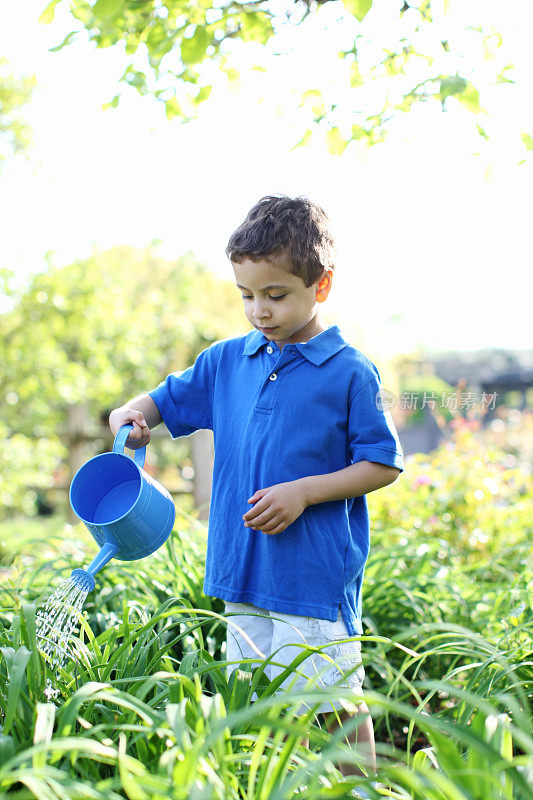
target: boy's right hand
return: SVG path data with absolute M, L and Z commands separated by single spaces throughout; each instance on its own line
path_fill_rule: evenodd
M 133 429 L 130 433 L 126 441 L 126 446 L 134 450 L 141 448 L 149 443 L 151 436 L 151 432 L 142 412 L 129 408 L 119 408 L 111 412 L 109 419 L 109 424 L 115 438 L 118 431 L 123 425 L 129 424 L 133 424 Z

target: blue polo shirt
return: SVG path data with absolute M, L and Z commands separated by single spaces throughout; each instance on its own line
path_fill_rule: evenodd
M 335 324 L 305 343 L 286 344 L 282 350 L 258 331 L 216 342 L 199 354 L 193 366 L 169 375 L 151 394 L 173 438 L 184 436 L 204 427 L 213 431 L 215 454 L 203 593 L 229 601 L 248 602 L 271 611 L 336 620 L 339 607 L 350 635 L 361 634 L 361 588 L 369 547 L 369 520 L 366 496 L 311 505 L 279 535 L 267 535 L 245 527 L 242 517 L 253 506 L 246 502 L 257 490 L 304 477 L 338 471 L 362 459 L 404 469 L 402 449 L 389 411 L 383 411 L 379 402 L 380 378 L 376 365 L 346 341 Z

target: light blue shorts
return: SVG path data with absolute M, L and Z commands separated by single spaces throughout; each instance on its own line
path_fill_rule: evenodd
M 336 622 L 324 619 L 269 611 L 251 604 L 225 601 L 225 611 L 228 615 L 226 660 L 236 662 L 228 666 L 228 675 L 237 667 L 243 658 L 252 658 L 256 661 L 242 667 L 249 672 L 271 654 L 276 653 L 264 671 L 271 681 L 303 651 L 296 643 L 318 646 L 332 643 L 321 651 L 334 661 L 335 667 L 319 653 L 314 653 L 301 662 L 296 669 L 301 675 L 295 672 L 289 675 L 280 686 L 276 694 L 282 694 L 284 688 L 295 690 L 313 685 L 326 687 L 337 686 L 350 689 L 353 695 L 353 702 L 362 702 L 362 685 L 365 675 L 361 660 L 361 642 L 349 635 L 340 611 Z M 339 699 L 332 698 L 318 707 L 315 713 L 327 713 L 343 707 Z M 297 713 L 301 714 L 308 710 L 309 705 L 302 705 Z M 232 623 L 237 624 L 247 636 L 248 641 Z M 255 692 L 251 701 L 258 700 Z M 260 653 L 251 646 L 250 639 Z

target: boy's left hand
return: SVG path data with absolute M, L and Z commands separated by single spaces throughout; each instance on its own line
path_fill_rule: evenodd
M 255 504 L 253 508 L 242 516 L 246 526 L 269 535 L 281 533 L 301 515 L 307 506 L 303 490 L 299 480 L 279 484 L 256 491 L 247 502 Z

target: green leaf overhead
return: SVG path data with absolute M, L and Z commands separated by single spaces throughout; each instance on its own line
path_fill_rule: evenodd
M 209 35 L 205 27 L 197 26 L 193 35 L 189 38 L 182 39 L 181 50 L 182 61 L 186 64 L 196 63 L 202 61 L 205 57 L 210 39 Z
M 305 121 L 295 138 L 304 141 L 305 130 L 340 128 L 365 133 L 356 138 L 370 145 L 383 139 L 396 117 L 412 111 L 423 102 L 437 103 L 445 110 L 447 97 L 456 97 L 463 108 L 475 115 L 482 113 L 483 86 L 510 81 L 505 74 L 513 65 L 502 63 L 505 41 L 493 25 L 454 23 L 453 2 L 445 2 L 438 7 L 429 0 L 414 0 L 401 4 L 383 2 L 379 9 L 373 9 L 372 0 L 296 0 L 289 4 L 270 4 L 265 0 L 240 3 L 232 0 L 111 0 L 72 0 L 70 10 L 78 32 L 85 31 L 96 47 L 118 47 L 127 62 L 120 81 L 162 102 L 167 118 L 178 117 L 185 121 L 193 118 L 209 87 L 217 82 L 215 67 L 221 79 L 232 86 L 238 84 L 242 50 L 252 45 L 255 61 L 243 69 L 268 71 L 268 63 L 290 49 L 290 32 L 317 15 L 324 14 L 324 43 L 327 51 L 333 7 L 336 25 L 342 26 L 343 38 L 354 36 L 338 53 L 345 66 L 344 76 L 326 86 L 308 86 L 308 90 L 323 93 L 323 113 L 314 114 L 311 127 Z M 68 0 L 54 0 L 44 8 L 40 21 L 51 22 L 55 6 Z M 320 23 L 316 25 L 316 58 L 323 58 Z M 289 32 L 289 46 L 274 47 L 276 34 Z M 332 133 L 325 144 L 340 153 L 340 145 L 331 145 L 337 134 Z M 57 49 L 69 44 L 72 38 L 68 34 Z M 472 130 L 480 131 L 473 115 Z M 294 36 L 294 48 L 299 48 L 299 36 Z M 108 95 L 112 97 L 120 93 L 112 88 Z M 200 97 L 197 84 L 206 90 Z M 454 24 L 464 29 L 453 32 Z M 481 127 L 490 138 L 486 125 Z
M 125 0 L 97 0 L 93 8 L 93 13 L 97 16 L 108 17 L 113 16 L 119 12 L 124 5 Z
M 348 143 L 348 142 L 337 127 L 332 127 L 327 131 L 326 136 L 328 148 L 329 152 L 334 155 L 341 155 Z
M 26 75 L 15 75 L 12 70 L 7 60 L 0 57 L 0 169 L 7 157 L 28 150 L 32 140 L 32 135 L 30 127 L 24 118 L 24 107 L 30 100 L 37 81 L 34 76 Z
M 442 76 L 440 80 L 440 85 L 439 98 L 443 101 L 449 96 L 456 95 L 464 91 L 467 87 L 467 81 L 463 78 L 457 75 L 453 76 Z
M 343 3 L 346 9 L 356 17 L 359 22 L 361 22 L 369 11 L 372 6 L 372 0 L 343 0 Z
M 522 132 L 521 134 L 521 138 L 524 145 L 528 151 L 533 151 L 533 136 L 529 134 L 526 132 Z
M 52 0 L 46 7 L 41 14 L 38 21 L 42 24 L 49 24 L 53 21 L 55 13 L 55 8 L 59 0 Z

